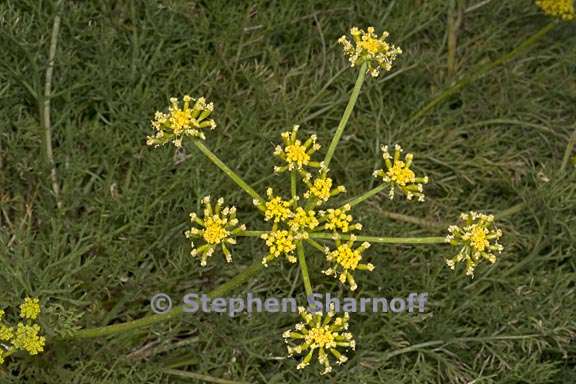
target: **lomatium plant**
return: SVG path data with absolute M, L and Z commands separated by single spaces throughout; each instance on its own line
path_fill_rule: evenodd
M 218 126 L 212 117 L 214 105 L 203 97 L 194 98 L 185 94 L 181 100 L 172 97 L 166 111 L 156 113 L 152 122 L 154 133 L 147 138 L 147 144 L 156 147 L 172 143 L 179 149 L 187 139 L 249 196 L 262 218 L 262 228 L 250 231 L 238 220 L 236 207 L 226 205 L 223 197 L 202 196 L 203 213 L 190 213 L 191 225 L 184 235 L 192 241 L 191 256 L 198 259 L 201 268 L 219 260 L 213 254 L 221 253 L 226 262 L 233 262 L 232 249 L 238 238 L 251 237 L 263 242 L 263 257 L 219 288 L 218 293 L 228 292 L 271 264 L 284 262 L 298 264 L 306 296 L 314 294 L 306 260 L 312 257 L 321 259 L 323 266 L 318 275 L 337 282 L 350 291 L 356 291 L 358 274 L 375 273 L 374 256 L 369 252 L 371 243 L 402 244 L 445 244 L 455 248 L 454 254 L 444 258 L 451 270 L 463 263 L 466 275 L 473 276 L 475 270 L 482 261 L 493 263 L 504 248 L 498 242 L 503 233 L 495 226 L 494 216 L 476 212 L 461 214 L 461 224 L 450 226 L 443 237 L 392 237 L 365 234 L 363 226 L 351 215 L 354 207 L 382 192 L 390 200 L 403 198 L 417 202 L 425 201 L 424 187 L 429 181 L 427 176 L 419 174 L 414 168 L 414 155 L 397 144 L 382 146 L 382 167 L 372 172 L 378 186 L 358 196 L 342 198 L 346 193 L 346 187 L 330 176 L 330 165 L 367 75 L 378 77 L 380 73 L 390 71 L 402 50 L 387 41 L 388 33 L 377 35 L 371 26 L 366 31 L 356 28 L 350 30 L 351 39 L 345 36 L 338 40 L 351 65 L 359 74 L 341 119 L 324 154 L 316 135 L 301 137 L 298 124 L 281 134 L 281 140 L 272 153 L 278 160 L 272 172 L 286 179 L 286 188 L 280 191 L 267 186 L 263 197 L 204 145 L 208 133 Z M 349 359 L 348 354 L 356 348 L 356 341 L 348 330 L 350 315 L 336 316 L 333 306 L 325 313 L 312 313 L 300 306 L 299 312 L 303 322 L 297 323 L 293 330 L 286 330 L 283 335 L 288 346 L 288 355 L 300 357 L 297 370 L 312 365 L 314 357 L 323 368 L 322 374 L 332 371 L 332 363 L 341 364 Z M 43 351 L 46 341 L 36 320 L 40 312 L 39 299 L 27 297 L 20 307 L 20 321 L 14 326 L 6 322 L 4 309 L 0 309 L 0 365 L 9 356 L 20 351 L 35 355 Z M 167 313 L 104 327 L 76 331 L 67 338 L 85 338 L 109 335 L 171 319 L 183 313 L 183 307 L 178 307 Z M 568 1 L 539 0 L 538 4 L 549 14 L 569 19 L 574 13 Z
M 281 262 L 298 263 L 306 296 L 313 294 L 307 263 L 309 257 L 321 258 L 325 267 L 320 272 L 329 279 L 334 279 L 351 291 L 357 290 L 357 275 L 374 271 L 373 256 L 369 252 L 371 243 L 447 244 L 457 248 L 456 255 L 445 260 L 452 270 L 459 264 L 465 264 L 465 273 L 470 276 L 483 259 L 493 264 L 503 247 L 497 242 L 503 233 L 494 226 L 494 217 L 476 212 L 461 214 L 462 224 L 451 226 L 446 237 L 401 238 L 364 235 L 362 225 L 355 220 L 351 212 L 355 206 L 383 191 L 388 199 L 404 198 L 420 202 L 425 200 L 424 186 L 429 182 L 428 177 L 417 173 L 414 168 L 414 154 L 408 153 L 398 144 L 382 147 L 382 167 L 373 173 L 378 185 L 360 196 L 349 198 L 342 203 L 333 204 L 334 199 L 346 193 L 346 188 L 330 176 L 330 164 L 367 75 L 377 77 L 382 72 L 390 71 L 402 50 L 387 41 L 388 33 L 377 34 L 371 26 L 366 31 L 356 28 L 350 30 L 351 39 L 343 35 L 338 41 L 352 66 L 358 70 L 358 77 L 347 106 L 323 157 L 319 156 L 322 148 L 315 134 L 303 138 L 297 125 L 281 134 L 281 140 L 272 153 L 278 159 L 273 173 L 287 178 L 286 189 L 279 191 L 267 186 L 263 197 L 216 156 L 204 143 L 205 133 L 216 128 L 216 123 L 210 118 L 215 108 L 202 97 L 195 99 L 187 95 L 183 96 L 182 103 L 172 97 L 167 112 L 157 112 L 152 124 L 156 134 L 148 138 L 148 144 L 156 146 L 172 143 L 181 148 L 183 139 L 188 139 L 210 160 L 250 196 L 256 209 L 261 213 L 263 228 L 249 231 L 236 217 L 236 207 L 224 206 L 224 198 L 217 198 L 214 205 L 210 196 L 202 197 L 202 217 L 195 213 L 190 214 L 192 225 L 184 234 L 193 240 L 191 255 L 199 260 L 203 268 L 215 253 L 221 252 L 228 263 L 232 261 L 230 246 L 240 237 L 260 238 L 266 251 L 260 262 L 262 267 Z M 315 356 L 326 374 L 332 370 L 331 361 L 341 365 L 349 359 L 346 355 L 356 347 L 352 333 L 348 332 L 349 313 L 337 318 L 332 307 L 327 313 L 311 313 L 300 306 L 299 311 L 303 321 L 283 334 L 288 346 L 288 355 L 301 357 L 298 369 L 309 366 Z

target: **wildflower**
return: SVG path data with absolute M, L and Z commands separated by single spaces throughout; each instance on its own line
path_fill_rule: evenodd
M 296 258 L 294 255 L 294 251 L 296 247 L 295 239 L 293 234 L 286 230 L 273 230 L 260 236 L 265 240 L 269 250 L 267 256 L 262 261 L 262 265 L 268 266 L 268 262 L 282 255 L 285 255 L 288 261 L 292 263 L 296 263 Z
M 311 209 L 307 209 L 300 207 L 298 207 L 295 212 L 294 216 L 289 222 L 290 227 L 292 231 L 298 232 L 300 230 L 313 230 L 319 225 L 319 221 L 316 217 L 316 212 Z
M 576 13 L 573 0 L 536 0 L 536 4 L 542 9 L 544 13 L 550 16 L 559 18 L 565 21 L 571 21 L 576 19 Z
M 266 221 L 273 220 L 274 223 L 277 223 L 281 221 L 286 221 L 288 218 L 293 216 L 293 213 L 290 208 L 294 202 L 284 200 L 278 196 L 274 196 L 273 189 L 268 187 L 267 192 L 268 201 L 264 203 L 264 213 Z M 260 204 L 256 199 L 253 203 L 257 205 Z
M 24 303 L 20 305 L 20 318 L 26 319 L 35 320 L 40 312 L 39 298 L 32 298 L 28 297 L 24 299 Z
M 366 31 L 354 27 L 349 31 L 352 36 L 354 45 L 348 40 L 346 36 L 343 36 L 337 41 L 342 45 L 344 52 L 348 57 L 352 67 L 363 64 L 364 62 L 368 62 L 368 73 L 375 78 L 379 75 L 381 69 L 385 71 L 390 71 L 392 67 L 392 63 L 396 60 L 397 56 L 403 52 L 400 48 L 388 43 L 386 40 L 390 33 L 384 31 L 380 37 L 374 34 L 374 27 L 368 27 Z
M 193 227 L 185 232 L 187 238 L 201 237 L 206 243 L 197 248 L 193 248 L 191 252 L 191 256 L 200 256 L 202 266 L 206 266 L 207 260 L 214 252 L 218 245 L 220 245 L 225 256 L 227 263 L 232 261 L 231 254 L 226 244 L 236 244 L 236 240 L 232 236 L 246 230 L 245 224 L 238 226 L 238 220 L 236 217 L 236 207 L 222 207 L 224 203 L 223 197 L 219 199 L 213 208 L 210 202 L 210 196 L 206 196 L 202 200 L 204 207 L 204 216 L 202 221 L 196 213 L 191 213 L 190 217 L 193 224 L 197 224 L 200 228 Z M 194 247 L 194 242 L 191 246 Z
M 393 160 L 388 150 L 388 146 L 383 146 L 382 149 L 387 170 L 376 170 L 373 174 L 374 177 L 382 177 L 383 182 L 391 184 L 389 192 L 389 198 L 394 199 L 395 189 L 397 188 L 405 194 L 408 200 L 417 197 L 419 201 L 424 201 L 423 184 L 428 183 L 428 177 L 416 177 L 414 171 L 410 168 L 413 160 L 413 153 L 407 153 L 403 162 L 400 158 L 403 150 L 399 145 L 395 145 L 395 150 Z
M 207 119 L 213 111 L 213 103 L 206 103 L 206 99 L 202 97 L 194 99 L 187 95 L 183 96 L 183 105 L 181 109 L 177 98 L 170 98 L 170 105 L 168 113 L 156 112 L 152 125 L 156 132 L 154 136 L 147 136 L 147 144 L 156 146 L 165 144 L 171 141 L 177 147 L 181 147 L 182 137 L 187 136 L 205 139 L 203 130 L 208 129 L 213 129 L 217 126 L 213 119 Z M 192 101 L 195 101 L 193 106 L 190 107 Z
M 333 183 L 332 179 L 324 175 L 318 177 L 312 182 L 305 180 L 305 182 L 309 189 L 303 194 L 306 199 L 313 197 L 317 200 L 317 204 L 320 204 L 324 202 L 328 201 L 329 198 L 346 191 L 346 188 L 343 186 L 339 186 L 333 189 Z
M 357 290 L 357 285 L 353 276 L 352 272 L 356 270 L 365 270 L 372 271 L 375 267 L 370 263 L 361 263 L 363 252 L 371 246 L 368 242 L 363 242 L 360 246 L 355 249 L 351 247 L 356 240 L 356 236 L 352 235 L 347 243 L 341 243 L 338 237 L 336 235 L 335 239 L 337 247 L 335 251 L 326 250 L 326 260 L 334 263 L 333 267 L 327 269 L 321 272 L 327 275 L 337 277 L 341 283 L 345 283 L 347 281 L 352 291 Z
M 274 155 L 286 163 L 284 166 L 274 166 L 274 172 L 279 173 L 286 171 L 299 170 L 304 177 L 308 179 L 309 175 L 304 169 L 305 166 L 319 168 L 321 163 L 311 160 L 312 155 L 320 148 L 320 145 L 316 143 L 317 138 L 316 135 L 311 135 L 303 144 L 297 137 L 299 126 L 295 124 L 291 132 L 283 132 L 281 136 L 284 143 L 285 147 L 279 145 L 275 147 Z
M 494 216 L 473 212 L 461 214 L 461 219 L 464 223 L 463 227 L 454 225 L 448 228 L 449 234 L 446 239 L 451 245 L 461 247 L 460 251 L 455 257 L 447 260 L 447 264 L 452 270 L 457 263 L 464 261 L 466 264 L 466 275 L 473 276 L 474 269 L 481 260 L 485 259 L 492 263 L 496 262 L 496 257 L 495 253 L 501 253 L 503 249 L 502 245 L 498 243 L 498 239 L 502 236 L 502 230 L 494 228 Z
M 335 313 L 333 303 L 329 311 L 324 318 L 320 312 L 313 314 L 307 311 L 302 306 L 298 308 L 300 315 L 304 321 L 296 324 L 295 330 L 287 330 L 283 334 L 286 343 L 297 341 L 301 341 L 300 345 L 292 346 L 288 345 L 288 353 L 290 357 L 296 354 L 303 354 L 308 351 L 302 361 L 297 365 L 297 369 L 302 369 L 309 365 L 315 350 L 318 350 L 318 362 L 324 366 L 323 374 L 329 373 L 332 369 L 327 352 L 329 352 L 335 359 L 338 366 L 349 359 L 336 349 L 339 347 L 355 349 L 355 342 L 351 333 L 347 332 L 342 332 L 348 329 L 349 314 L 345 313 L 343 317 L 338 317 L 334 318 Z
M 10 341 L 13 337 L 14 333 L 12 327 L 10 327 L 4 324 L 0 324 L 0 342 L 6 342 Z
M 363 226 L 359 223 L 352 224 L 353 219 L 352 215 L 348 214 L 351 209 L 351 205 L 347 204 L 342 207 L 335 209 L 329 209 L 326 211 L 320 211 L 321 221 L 325 222 L 323 228 L 334 231 L 335 232 L 339 230 L 344 233 L 346 233 L 352 230 L 361 230 Z
M 37 324 L 27 325 L 29 324 L 18 323 L 14 337 L 13 342 L 13 346 L 18 349 L 26 350 L 30 355 L 35 355 L 44 350 L 45 340 L 45 336 L 39 336 L 38 334 L 40 331 L 40 326 Z

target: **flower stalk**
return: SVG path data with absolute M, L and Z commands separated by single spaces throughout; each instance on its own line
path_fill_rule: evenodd
M 239 176 L 233 171 L 224 163 L 207 147 L 199 140 L 194 140 L 195 145 L 206 157 L 220 169 L 242 189 L 254 199 L 259 201 L 263 201 L 262 197 L 251 187 Z
M 390 237 L 368 236 L 354 235 L 343 234 L 338 236 L 342 240 L 349 240 L 353 236 L 355 237 L 357 241 L 365 241 L 373 243 L 392 244 L 437 244 L 448 243 L 445 237 Z M 334 235 L 330 233 L 317 232 L 309 234 L 311 239 L 318 239 L 331 240 Z
M 360 91 L 365 80 L 368 66 L 368 62 L 364 62 L 361 66 L 359 70 L 357 79 L 349 100 L 345 110 L 339 123 L 328 149 L 323 162 L 324 166 L 328 168 L 336 149 L 340 141 L 346 125 L 350 117 L 358 98 Z

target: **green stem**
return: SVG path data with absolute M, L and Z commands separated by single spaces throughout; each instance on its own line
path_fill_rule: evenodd
M 291 171 L 291 194 L 293 199 L 295 199 L 297 195 L 297 176 L 296 171 Z
M 269 231 L 242 231 L 234 235 L 237 235 L 235 236 L 252 237 L 259 237 L 264 234 L 269 233 Z
M 514 49 L 495 60 L 486 64 L 477 67 L 479 68 L 447 88 L 442 93 L 435 97 L 411 115 L 408 120 L 408 124 L 412 122 L 426 114 L 439 104 L 474 81 L 486 74 L 496 67 L 504 64 L 511 60 L 520 53 L 528 49 L 544 36 L 555 28 L 558 22 L 553 21 L 528 38 Z
M 348 121 L 353 109 L 355 105 L 363 83 L 366 77 L 367 67 L 368 63 L 366 62 L 361 65 L 356 82 L 346 108 L 331 142 L 323 162 L 326 168 L 328 168 L 337 146 L 340 140 L 343 133 L 345 127 Z
M 297 241 L 297 249 L 298 259 L 300 267 L 302 277 L 305 289 L 306 295 L 308 297 L 312 296 L 313 293 L 309 276 L 308 269 L 305 257 L 302 241 Z
M 211 151 L 204 144 L 204 143 L 198 140 L 194 140 L 194 143 L 199 150 L 211 161 L 219 168 L 241 188 L 253 198 L 259 202 L 262 202 L 263 200 L 255 190 L 251 187 L 244 181 L 233 171 L 227 166 Z
M 320 251 L 320 252 L 324 253 L 326 248 L 319 243 L 314 240 L 307 238 L 305 241 L 313 247 Z
M 60 338 L 61 340 L 80 339 L 93 338 L 111 335 L 125 332 L 149 326 L 158 323 L 164 322 L 178 317 L 184 313 L 184 307 L 180 305 L 174 308 L 170 312 L 163 314 L 158 314 L 149 316 L 139 319 L 117 324 L 101 327 L 81 330 Z M 238 287 L 243 283 L 256 274 L 264 268 L 260 260 L 254 263 L 239 273 L 234 277 L 211 291 L 206 295 L 211 298 L 219 297 Z
M 359 196 L 351 199 L 346 202 L 345 205 L 348 204 L 352 207 L 356 205 L 361 203 L 366 200 L 377 194 L 383 190 L 387 187 L 387 186 L 388 185 L 383 183 Z
M 366 241 L 374 243 L 403 244 L 436 244 L 447 243 L 445 237 L 388 237 L 366 236 L 355 236 L 357 241 Z M 309 236 L 312 239 L 333 239 L 334 234 L 330 233 L 320 232 L 310 233 Z M 339 238 L 343 240 L 349 240 L 351 235 L 339 235 Z

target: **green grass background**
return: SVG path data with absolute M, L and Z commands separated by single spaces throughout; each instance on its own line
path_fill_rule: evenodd
M 51 105 L 55 159 L 62 188 L 63 211 L 57 211 L 51 187 L 39 112 L 55 6 L 51 1 L 11 0 L 0 3 L 0 304 L 10 312 L 28 295 L 40 296 L 44 310 L 42 321 L 48 338 L 73 329 L 119 323 L 151 314 L 147 300 L 158 291 L 178 296 L 190 291 L 209 291 L 264 255 L 265 247 L 259 239 L 242 239 L 234 249 L 234 264 L 225 264 L 220 253 L 202 270 L 183 235 L 190 212 L 200 210 L 199 198 L 209 193 L 237 206 L 241 220 L 251 229 L 265 229 L 249 198 L 191 146 L 177 154 L 171 146 L 154 150 L 144 144 L 154 112 L 167 106 L 169 96 L 204 95 L 214 103 L 218 128 L 208 136 L 207 145 L 262 194 L 268 185 L 288 191 L 287 178 L 270 174 L 275 163 L 271 153 L 282 132 L 299 123 L 304 133 L 317 133 L 325 150 L 345 106 L 355 78 L 335 41 L 353 25 L 386 30 L 404 51 L 392 73 L 367 80 L 331 167 L 334 178 L 354 196 L 375 185 L 370 173 L 382 165 L 380 145 L 399 143 L 415 154 L 417 172 L 431 176 L 425 204 L 377 197 L 353 210 L 368 235 L 437 236 L 464 211 L 475 209 L 500 215 L 505 251 L 494 266 L 479 266 L 474 281 L 448 269 L 443 260 L 455 251 L 447 247 L 374 245 L 367 254 L 376 267 L 375 272 L 358 274 L 359 296 L 393 296 L 428 291 L 430 299 L 426 315 L 354 315 L 350 325 L 359 346 L 349 362 L 324 378 L 316 366 L 297 372 L 296 361 L 287 357 L 281 334 L 295 323 L 296 315 L 260 314 L 229 319 L 226 315 L 198 314 L 135 332 L 99 339 L 49 343 L 43 355 L 11 357 L 0 371 L 0 383 L 179 383 L 203 381 L 162 373 L 166 366 L 233 382 L 274 383 L 576 383 L 575 304 L 576 168 L 570 163 L 560 169 L 576 125 L 576 25 L 562 24 L 526 53 L 477 80 L 426 115 L 409 123 L 409 116 L 454 81 L 511 50 L 549 21 L 530 1 L 469 1 L 458 36 L 456 73 L 447 73 L 447 25 L 450 2 L 437 0 L 357 1 L 64 1 L 55 65 Z M 234 294 L 253 292 L 263 296 L 304 296 L 297 266 L 277 262 Z M 315 289 L 345 295 L 333 281 L 321 276 L 322 257 L 309 251 L 311 276 Z M 397 219 L 391 212 L 419 218 L 417 224 Z

